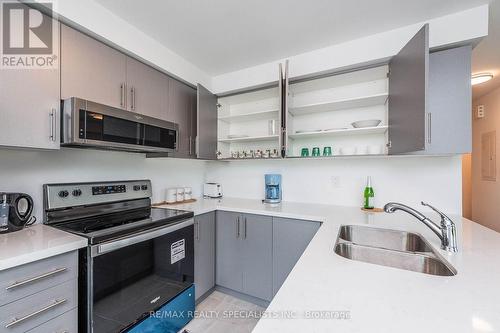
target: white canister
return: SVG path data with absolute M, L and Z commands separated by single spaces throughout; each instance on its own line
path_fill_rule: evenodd
M 184 201 L 184 187 L 179 187 L 181 188 L 177 188 L 177 200 L 175 201 L 180 202 Z
M 168 188 L 166 191 L 166 202 L 169 203 L 175 203 L 177 200 L 177 188 Z
M 192 198 L 192 188 L 190 187 L 184 187 L 184 200 L 191 200 Z

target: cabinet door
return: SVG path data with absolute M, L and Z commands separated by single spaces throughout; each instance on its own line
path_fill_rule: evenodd
M 217 211 L 216 220 L 216 284 L 240 292 L 243 290 L 243 267 L 247 264 L 242 256 L 241 241 L 241 229 L 240 225 L 241 217 L 240 213 Z
M 196 148 L 196 154 L 198 158 L 211 160 L 216 159 L 217 147 L 217 97 L 199 83 L 197 86 L 197 125 Z
M 275 295 L 314 236 L 320 226 L 319 222 L 306 221 L 291 219 L 277 218 L 273 218 L 273 279 L 273 295 Z
M 194 250 L 195 257 L 194 261 L 195 269 L 194 267 L 195 297 L 197 299 L 202 296 L 215 286 L 215 212 L 210 212 L 199 216 L 195 216 L 194 220 L 195 224 L 195 235 Z
M 429 88 L 428 95 L 429 99 L 426 132 L 426 154 L 461 154 L 471 152 L 472 148 L 471 81 L 471 45 L 432 53 L 429 59 Z
M 127 110 L 160 119 L 167 120 L 168 98 L 168 88 L 169 78 L 164 74 L 134 59 L 127 57 L 126 65 L 127 69 Z
M 126 78 L 126 56 L 118 51 L 106 45 L 67 26 L 61 25 L 61 98 L 64 99 L 72 97 L 77 97 L 103 104 L 119 108 L 126 108 L 125 98 L 127 94 L 125 90 Z
M 0 146 L 52 149 L 59 149 L 59 128 L 58 124 L 60 104 L 60 69 L 59 65 L 54 69 L 2 69 L 0 76 Z M 53 35 L 53 51 L 55 55 L 59 56 L 59 23 L 52 19 Z M 50 19 L 46 15 L 43 19 Z
M 193 93 L 196 94 L 196 91 L 192 88 L 174 79 L 170 79 L 169 84 L 169 97 L 168 120 L 177 123 L 179 126 L 179 132 L 177 146 L 177 151 L 173 153 L 173 157 L 186 158 L 194 157 L 194 139 L 192 131 L 192 100 Z
M 398 154 L 422 150 L 425 150 L 425 122 L 427 102 L 428 71 L 429 56 L 428 25 L 426 24 L 403 48 L 397 55 L 392 58 L 389 64 L 389 144 L 389 154 Z
M 271 301 L 273 295 L 272 280 L 272 217 L 259 215 L 243 214 L 241 235 L 243 246 L 242 263 L 243 261 L 243 293 L 265 300 Z

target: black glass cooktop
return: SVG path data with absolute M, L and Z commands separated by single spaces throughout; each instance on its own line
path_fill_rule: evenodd
M 95 244 L 153 228 L 170 224 L 174 224 L 180 221 L 190 218 L 194 216 L 193 212 L 172 209 L 154 208 L 144 208 L 140 209 L 111 214 L 107 214 L 74 220 L 58 224 L 55 226 L 61 229 L 89 238 L 90 244 Z

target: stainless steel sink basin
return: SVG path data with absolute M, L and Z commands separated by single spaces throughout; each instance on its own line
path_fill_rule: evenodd
M 340 227 L 339 237 L 343 240 L 357 244 L 394 250 L 414 252 L 433 252 L 432 248 L 420 235 L 409 232 L 386 229 L 360 226 L 356 225 L 345 225 Z
M 341 226 L 335 247 L 335 253 L 345 258 L 358 261 L 379 265 L 439 276 L 452 276 L 457 274 L 457 271 L 437 252 L 432 247 L 425 239 L 418 234 L 394 230 L 351 225 Z

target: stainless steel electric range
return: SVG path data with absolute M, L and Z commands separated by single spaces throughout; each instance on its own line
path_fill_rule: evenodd
M 56 228 L 88 238 L 90 244 L 79 252 L 79 332 L 99 333 L 108 332 L 140 331 L 137 327 L 158 328 L 163 332 L 175 332 L 184 326 L 191 318 L 186 318 L 185 322 L 177 319 L 173 321 L 163 316 L 150 316 L 156 311 L 167 309 L 171 311 L 194 311 L 194 240 L 193 213 L 174 209 L 151 208 L 151 183 L 150 180 L 122 181 L 86 183 L 44 184 L 44 223 Z

